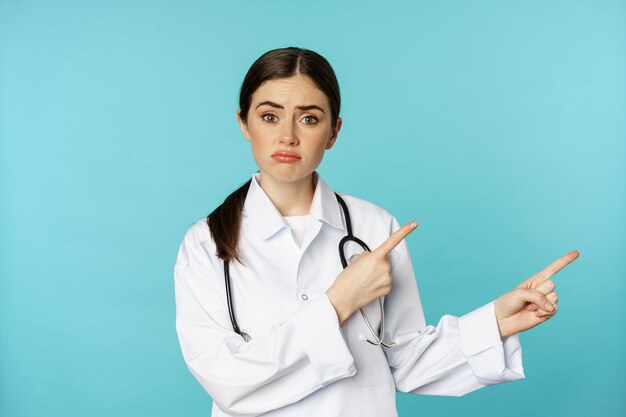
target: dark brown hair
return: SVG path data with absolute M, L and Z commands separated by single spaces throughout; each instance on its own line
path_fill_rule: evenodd
M 319 89 L 323 91 L 328 99 L 331 112 L 331 127 L 335 127 L 339 116 L 340 106 L 340 95 L 339 86 L 334 71 L 329 63 L 324 57 L 313 51 L 295 47 L 288 47 L 271 50 L 263 54 L 252 64 L 243 81 L 240 92 L 239 100 L 240 116 L 243 122 L 247 123 L 248 114 L 253 94 L 265 81 L 289 77 L 299 74 L 304 75 L 312 79 Z M 207 221 L 211 235 L 217 247 L 216 256 L 224 260 L 235 260 L 243 264 L 237 246 L 239 238 L 241 219 L 241 214 L 251 181 L 250 179 L 226 198 L 223 203 L 207 216 Z

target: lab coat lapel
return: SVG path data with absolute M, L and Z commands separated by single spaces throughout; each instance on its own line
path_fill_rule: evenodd
M 314 173 L 314 181 L 316 185 L 315 193 L 313 199 L 310 212 L 313 219 L 318 220 L 319 224 L 323 223 L 340 230 L 345 230 L 341 213 L 341 209 L 334 192 L 323 180 L 316 170 Z
M 253 231 L 263 240 L 269 239 L 283 228 L 288 226 L 278 210 L 259 184 L 259 173 L 255 173 L 252 177 L 243 209 L 243 215 L 249 223 Z M 310 211 L 312 222 L 302 245 L 301 252 L 304 253 L 306 249 L 319 233 L 324 223 L 340 230 L 345 230 L 340 207 L 333 190 L 323 181 L 316 170 L 313 174 L 315 189 Z
M 250 226 L 250 230 L 257 234 L 262 240 L 266 240 L 283 228 L 288 226 L 283 219 L 280 213 L 260 185 L 258 181 L 260 174 L 256 172 L 252 177 L 244 205 L 242 214 L 246 219 Z
M 302 256 L 304 254 L 311 243 L 319 234 L 324 224 L 342 230 L 344 229 L 340 211 L 340 207 L 333 190 L 324 182 L 316 170 L 313 174 L 313 179 L 315 186 L 315 190 L 311 205 L 310 213 L 311 217 L 311 222 L 301 246 L 300 251 Z

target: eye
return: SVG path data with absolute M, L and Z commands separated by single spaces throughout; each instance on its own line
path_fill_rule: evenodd
M 305 124 L 313 124 L 317 123 L 318 119 L 316 117 L 312 116 L 307 116 L 302 120 L 305 120 Z
M 272 114 L 266 114 L 262 116 L 262 118 L 265 122 L 270 123 L 275 123 L 276 121 L 276 116 Z

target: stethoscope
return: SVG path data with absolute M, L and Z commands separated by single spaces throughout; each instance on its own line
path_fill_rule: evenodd
M 346 203 L 336 192 L 335 194 L 337 199 L 342 208 L 346 222 L 347 228 L 347 235 L 343 237 L 339 243 L 339 252 L 342 265 L 344 269 L 348 266 L 344 251 L 344 247 L 347 242 L 352 241 L 358 244 L 365 250 L 369 252 L 369 247 L 361 240 L 353 235 L 349 213 Z M 250 341 L 251 337 L 245 332 L 241 331 L 236 321 L 234 314 L 230 284 L 229 261 L 225 259 L 224 264 L 224 271 L 227 300 L 230 318 L 235 332 L 241 335 L 246 342 Z M 381 345 L 388 348 L 395 345 L 399 339 L 397 339 L 390 343 L 383 342 L 384 332 L 384 311 L 382 297 L 378 298 L 381 318 L 379 333 L 377 336 L 362 308 L 359 309 L 370 331 L 374 336 L 374 341 L 366 339 L 371 345 Z M 362 335 L 361 339 L 365 338 Z

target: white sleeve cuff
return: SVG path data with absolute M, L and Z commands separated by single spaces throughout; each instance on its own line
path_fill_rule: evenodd
M 338 380 L 356 374 L 354 360 L 344 338 L 336 312 L 326 293 L 310 301 L 292 316 L 296 337 L 305 349 L 309 358 L 315 369 L 323 386 L 328 385 Z
M 518 334 L 507 337 L 501 338 L 496 321 L 494 301 L 493 301 L 459 318 L 459 325 L 462 348 L 470 366 L 479 382 L 485 385 L 491 385 L 525 378 L 522 363 L 522 351 Z

